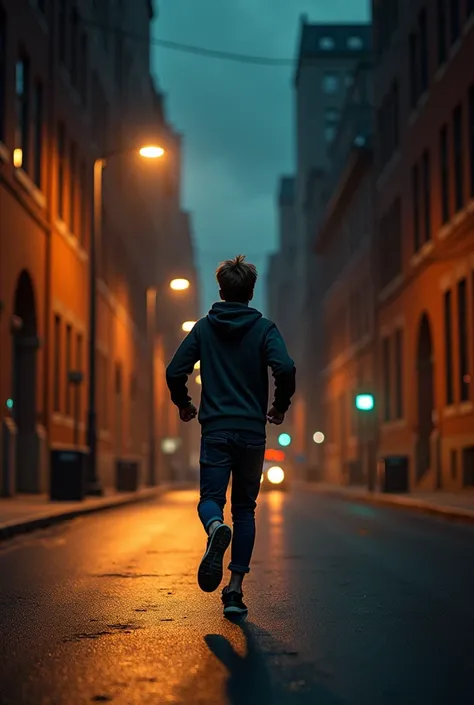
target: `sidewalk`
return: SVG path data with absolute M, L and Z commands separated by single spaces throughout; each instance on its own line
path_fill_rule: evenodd
M 447 493 L 442 491 L 434 492 L 419 492 L 408 494 L 388 494 L 377 492 L 369 492 L 366 487 L 340 486 L 321 483 L 311 485 L 312 491 L 333 496 L 347 500 L 382 505 L 410 511 L 436 515 L 442 518 L 474 524 L 474 492 Z
M 158 487 L 142 489 L 137 492 L 127 493 L 117 493 L 111 492 L 101 497 L 90 497 L 81 502 L 51 502 L 46 495 L 19 495 L 13 498 L 0 498 L 0 541 L 11 538 L 16 535 L 37 529 L 45 528 L 54 524 L 99 511 L 152 499 L 171 488 L 171 486 L 162 486 Z

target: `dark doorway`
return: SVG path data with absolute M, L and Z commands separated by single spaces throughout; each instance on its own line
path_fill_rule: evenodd
M 39 460 L 39 452 L 36 429 L 37 355 L 39 345 L 37 333 L 37 323 L 34 291 L 30 275 L 24 269 L 19 276 L 14 299 L 14 318 L 12 323 L 13 345 L 12 387 L 13 391 L 13 417 L 17 427 L 17 447 L 16 488 L 18 492 L 36 492 Z
M 417 391 L 418 405 L 418 430 L 416 472 L 417 482 L 431 469 L 431 437 L 433 429 L 434 389 L 433 360 L 433 348 L 431 328 L 428 316 L 423 314 L 419 328 L 417 354 L 417 381 L 418 387 Z M 438 476 L 436 484 L 440 485 L 440 480 Z

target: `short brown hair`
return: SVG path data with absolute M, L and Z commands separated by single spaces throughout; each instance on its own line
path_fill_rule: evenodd
M 216 277 L 221 293 L 223 299 L 228 302 L 247 303 L 251 300 L 257 279 L 258 274 L 255 265 L 246 263 L 244 255 L 239 255 L 233 259 L 222 262 L 219 266 L 216 272 Z

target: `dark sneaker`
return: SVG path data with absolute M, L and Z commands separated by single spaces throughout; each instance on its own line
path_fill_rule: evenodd
M 229 617 L 236 616 L 242 616 L 248 614 L 248 609 L 243 600 L 243 592 L 231 591 L 228 587 L 224 587 L 222 594 L 222 602 L 224 606 L 224 615 Z
M 225 524 L 220 524 L 208 539 L 207 548 L 199 567 L 198 574 L 198 583 L 201 589 L 205 592 L 214 592 L 219 586 L 223 577 L 223 561 L 224 555 L 231 541 L 232 535 L 231 528 Z

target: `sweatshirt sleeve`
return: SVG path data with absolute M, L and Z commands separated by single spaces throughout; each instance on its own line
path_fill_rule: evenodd
M 166 372 L 166 379 L 168 387 L 170 391 L 172 402 L 180 409 L 185 409 L 191 402 L 191 398 L 189 394 L 187 385 L 188 377 L 192 374 L 195 364 L 200 358 L 198 324 L 196 324 L 180 345 L 168 366 Z
M 267 332 L 265 342 L 265 353 L 267 365 L 271 368 L 275 382 L 275 393 L 273 405 L 276 409 L 282 413 L 286 413 L 291 403 L 291 399 L 295 392 L 296 384 L 296 372 L 294 363 L 287 351 L 285 343 L 281 335 L 276 326 L 273 323 Z

